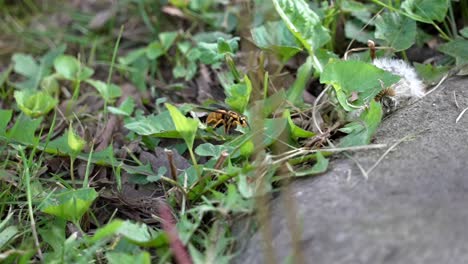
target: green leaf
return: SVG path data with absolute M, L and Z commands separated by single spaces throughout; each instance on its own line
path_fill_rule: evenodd
M 172 120 L 171 116 L 168 111 L 165 111 L 155 116 L 153 115 L 145 117 L 140 117 L 131 119 L 125 124 L 125 128 L 126 128 L 140 135 L 152 135 L 157 137 L 166 138 L 180 138 L 181 136 L 176 129 Z
M 316 155 L 316 163 L 310 168 L 305 170 L 297 171 L 293 171 L 293 175 L 297 177 L 301 177 L 306 176 L 315 175 L 323 173 L 327 170 L 329 163 L 328 159 L 325 158 L 321 152 L 317 152 Z
M 10 240 L 12 240 L 19 232 L 18 228 L 16 226 L 12 225 L 13 226 L 9 226 L 2 230 L 0 230 L 0 250 L 2 250 L 4 246 L 6 246 Z
M 292 34 L 288 29 L 283 21 L 274 21 L 272 22 L 267 22 L 266 24 L 256 27 L 251 30 L 251 34 L 254 42 L 257 46 L 263 49 L 268 50 L 276 54 L 281 61 L 285 62 L 302 50 L 300 44 L 296 38 Z
M 266 147 L 271 145 L 277 141 L 280 137 L 280 135 L 284 132 L 286 128 L 288 123 L 286 118 L 275 118 L 271 119 L 265 119 L 264 122 L 264 129 L 265 127 L 264 134 L 263 145 Z
M 127 97 L 120 105 L 119 107 L 110 107 L 112 106 L 107 107 L 109 112 L 116 115 L 129 116 L 133 113 L 135 105 L 135 102 L 133 98 L 131 97 Z
M 353 20 L 350 19 L 345 22 L 345 35 L 348 39 L 352 39 L 364 44 L 368 44 L 367 43 L 368 40 L 373 39 L 374 35 L 374 34 L 364 29 L 363 28 L 363 23 L 359 21 Z
M 53 109 L 57 105 L 58 101 L 45 92 L 39 91 L 24 90 L 20 91 L 14 91 L 14 97 L 18 106 L 25 114 L 34 118 L 45 115 Z
M 146 53 L 148 52 L 147 48 L 139 48 L 141 49 L 137 49 L 133 50 L 127 54 L 126 55 L 125 57 L 121 57 L 118 59 L 121 64 L 125 65 L 129 65 L 135 62 L 139 59 Z M 154 51 L 150 51 L 150 53 L 152 52 Z
M 186 8 L 188 5 L 190 1 L 188 0 L 169 0 L 169 3 L 175 6 L 175 7 L 182 8 Z
M 422 78 L 426 84 L 434 84 L 438 82 L 450 69 L 452 67 L 448 66 L 437 66 L 439 65 L 426 64 L 414 63 L 414 66 L 418 74 L 418 76 Z
M 12 117 L 13 112 L 12 110 L 8 110 L 0 109 L 0 136 L 5 136 L 6 134 L 6 129 Z
M 283 117 L 287 119 L 291 133 L 291 137 L 295 140 L 297 140 L 299 138 L 309 138 L 315 136 L 315 133 L 311 132 L 312 131 L 305 130 L 299 127 L 295 124 L 291 118 L 290 112 L 291 111 L 287 110 L 283 112 Z
M 442 22 L 446 16 L 448 8 L 450 3 L 449 0 L 405 0 L 401 6 L 413 19 L 423 22 L 428 23 L 435 21 Z
M 393 48 L 397 51 L 405 50 L 409 48 L 415 43 L 416 33 L 416 22 L 410 18 L 401 15 L 397 13 L 392 13 L 388 12 L 378 16 L 375 23 L 376 29 L 375 33 L 375 37 L 379 39 L 385 40 L 388 45 Z
M 339 130 L 349 134 L 342 138 L 339 143 L 340 147 L 347 147 L 364 145 L 369 144 L 372 137 L 375 133 L 379 125 L 382 118 L 382 109 L 381 104 L 373 100 L 370 103 L 369 108 L 362 113 L 359 119 L 348 124 L 342 129 Z
M 153 60 L 154 60 L 165 54 L 165 52 L 160 42 L 158 41 L 154 41 L 147 46 L 146 51 L 146 55 L 148 59 Z M 132 58 L 131 58 L 124 62 L 127 63 L 130 61 L 132 61 Z M 135 53 L 135 55 L 138 55 L 140 53 Z
M 84 214 L 89 208 L 98 195 L 96 191 L 92 188 L 83 188 L 76 190 L 63 190 L 53 194 L 49 196 L 45 199 L 41 205 L 40 210 L 45 213 L 56 216 L 69 221 L 75 222 L 79 221 Z
M 305 62 L 298 69 L 296 78 L 292 86 L 287 93 L 287 100 L 295 106 L 300 105 L 304 103 L 303 98 L 303 94 L 305 89 L 308 82 L 312 76 L 313 68 L 313 59 L 309 56 Z
M 23 144 L 31 145 L 35 145 L 39 142 L 39 138 L 35 136 L 35 132 L 39 127 L 42 121 L 42 118 L 38 118 L 34 119 L 26 115 L 21 115 L 16 121 L 14 125 L 7 133 L 7 137 L 12 140 L 17 141 Z
M 35 77 L 39 69 L 39 65 L 37 63 L 31 55 L 21 54 L 22 53 L 17 53 L 13 55 L 12 60 L 14 64 L 14 68 L 13 68 L 15 72 L 29 78 Z M 33 88 L 32 86 L 31 89 Z
M 61 75 L 64 78 L 68 80 L 85 80 L 92 76 L 94 72 L 91 68 L 86 67 L 79 62 L 75 57 L 67 55 L 61 55 L 54 60 L 54 65 L 55 71 Z
M 328 31 L 321 23 L 319 16 L 310 9 L 307 3 L 303 0 L 273 0 L 274 7 L 281 18 L 285 23 L 287 27 L 290 31 L 302 44 L 310 54 L 313 54 L 315 50 L 321 47 L 330 41 L 330 37 Z
M 332 85 L 336 91 L 337 97 L 342 107 L 349 111 L 353 108 L 358 108 L 372 100 L 384 87 L 388 87 L 394 83 L 399 82 L 400 77 L 392 74 L 376 67 L 373 65 L 365 62 L 349 60 L 345 61 L 341 60 L 332 60 L 324 69 L 319 82 Z M 348 99 L 354 93 L 358 93 L 358 99 L 351 104 Z M 383 82 L 383 88 L 381 82 Z
M 106 84 L 105 82 L 98 80 L 94 80 L 90 79 L 86 81 L 86 82 L 90 84 L 94 87 L 95 87 L 106 102 L 110 103 L 114 101 L 114 99 L 115 99 L 121 96 L 122 92 L 120 87 L 114 84 Z
M 113 236 L 123 236 L 131 242 L 138 245 L 145 246 L 151 246 L 156 247 L 160 246 L 167 245 L 167 238 L 163 232 L 155 232 L 146 225 L 141 223 L 133 223 L 129 221 L 123 221 L 117 219 L 100 228 L 95 232 L 94 236 L 88 239 L 89 243 L 95 243 L 106 238 Z
M 463 37 L 468 38 L 468 26 L 465 26 L 464 28 L 459 31 L 459 32 Z
M 217 42 L 218 52 L 221 54 L 232 54 L 234 53 L 233 50 L 227 41 L 222 38 L 219 38 Z
M 457 62 L 457 66 L 468 62 L 468 40 L 460 38 L 451 41 L 447 43 L 441 45 L 438 49 L 442 52 L 446 54 L 456 58 Z
M 15 54 L 12 59 L 14 63 L 13 68 L 16 72 L 26 77 L 26 80 L 18 83 L 13 84 L 20 89 L 31 89 L 36 90 L 43 77 L 50 74 L 50 69 L 52 65 L 55 58 L 63 53 L 65 49 L 65 45 L 62 45 L 55 49 L 52 49 L 48 52 L 39 60 L 39 65 L 31 56 L 22 54 Z
M 130 253 L 116 252 L 107 252 L 105 255 L 108 262 L 108 263 L 113 264 L 125 264 L 129 263 L 136 264 L 150 264 L 151 262 L 151 257 L 149 253 L 145 251 L 134 254 L 136 253 L 128 254 Z
M 219 158 L 222 152 L 225 151 L 229 153 L 231 153 L 234 148 L 232 147 L 221 145 L 214 145 L 210 143 L 204 143 L 202 144 L 201 144 L 195 149 L 195 153 L 200 156 L 206 156 L 210 157 Z
M 69 128 L 67 135 L 67 139 L 68 145 L 72 151 L 78 153 L 82 151 L 86 144 L 86 143 L 82 138 L 75 134 L 75 133 L 73 130 L 71 122 Z
M 178 35 L 179 34 L 175 31 L 171 32 L 163 32 L 158 35 L 161 45 L 161 46 L 163 49 L 166 53 L 173 44 Z
M 225 103 L 231 108 L 236 111 L 243 114 L 249 102 L 252 89 L 252 85 L 250 80 L 246 74 L 243 82 L 226 87 L 225 91 L 226 95 Z
M 190 150 L 193 148 L 193 144 L 198 127 L 198 121 L 196 120 L 185 117 L 178 109 L 178 108 L 170 104 L 166 103 L 165 105 L 169 112 L 173 122 L 176 129 L 184 140 Z

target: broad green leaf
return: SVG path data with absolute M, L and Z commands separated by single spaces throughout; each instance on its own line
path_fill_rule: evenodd
M 374 35 L 374 34 L 368 31 L 364 28 L 363 29 L 364 24 L 362 22 L 350 19 L 345 22 L 345 36 L 349 39 L 355 40 L 366 45 L 368 40 L 373 39 Z
M 297 177 L 300 177 L 314 175 L 323 173 L 327 170 L 329 163 L 328 159 L 325 158 L 321 152 L 317 152 L 316 155 L 316 163 L 310 168 L 305 170 L 297 171 L 293 171 L 293 175 Z
M 31 55 L 21 54 L 22 53 L 17 53 L 13 55 L 12 60 L 14 64 L 14 68 L 13 68 L 15 72 L 29 78 L 35 77 L 39 70 L 39 66 L 38 64 Z M 29 88 L 33 89 L 33 86 Z
M 210 65 L 219 62 L 224 59 L 224 55 L 218 53 L 218 47 L 217 43 L 211 43 L 199 42 L 196 49 L 199 53 L 198 58 L 203 64 L 207 64 Z
M 67 222 L 63 219 L 59 218 L 55 218 L 55 219 L 51 221 L 47 221 L 46 226 L 38 230 L 39 233 L 43 241 L 44 241 L 52 247 L 55 252 L 59 254 L 63 252 L 63 247 L 66 240 L 66 236 L 65 231 Z
M 381 104 L 373 100 L 370 103 L 369 108 L 364 111 L 361 115 L 357 121 L 354 121 L 348 124 L 342 129 L 339 130 L 349 134 L 341 139 L 339 145 L 342 147 L 347 147 L 363 145 L 369 144 L 372 137 L 375 133 L 381 121 L 382 117 L 382 109 Z
M 167 239 L 166 235 L 162 232 L 155 232 L 146 225 L 141 223 L 133 223 L 129 221 L 124 221 L 116 219 L 109 223 L 103 227 L 99 228 L 95 233 L 93 237 L 89 238 L 89 243 L 94 243 L 112 236 L 122 236 L 130 241 L 135 244 L 143 246 L 151 246 L 156 247 L 160 246 L 167 245 Z
M 158 41 L 154 41 L 147 46 L 146 51 L 146 55 L 148 59 L 153 60 L 154 60 L 163 55 L 164 55 L 165 52 L 160 42 Z M 130 61 L 132 61 L 132 58 L 128 59 L 126 60 L 128 61 L 123 60 L 127 63 Z M 135 55 L 138 55 L 140 53 L 135 53 Z
M 182 8 L 186 8 L 188 5 L 190 1 L 188 0 L 169 0 L 169 3 L 175 6 L 175 7 Z
M 39 61 L 38 64 L 31 56 L 22 54 L 15 54 L 12 59 L 14 63 L 13 66 L 14 71 L 26 77 L 26 80 L 18 83 L 14 83 L 14 86 L 20 89 L 31 89 L 36 90 L 43 77 L 49 75 L 53 62 L 55 58 L 63 53 L 65 49 L 64 44 L 55 49 L 52 49 L 43 56 Z
M 295 124 L 291 118 L 290 112 L 291 111 L 287 110 L 283 112 L 283 117 L 287 119 L 291 133 L 291 137 L 295 140 L 297 140 L 299 138 L 309 138 L 316 135 L 312 132 L 311 131 L 305 130 L 299 127 Z
M 92 69 L 85 66 L 80 63 L 75 57 L 67 55 L 61 55 L 54 60 L 54 67 L 57 73 L 58 73 L 64 78 L 68 80 L 85 80 L 92 76 L 94 72 Z
M 37 118 L 33 119 L 26 115 L 21 115 L 16 121 L 14 125 L 7 133 L 7 137 L 15 141 L 17 141 L 23 144 L 31 145 L 35 145 L 39 142 L 39 138 L 35 136 L 35 132 L 39 127 L 42 121 L 42 118 Z
M 319 16 L 310 9 L 307 3 L 303 0 L 272 0 L 275 8 L 277 12 L 288 28 L 291 32 L 302 44 L 310 54 L 313 54 L 315 50 L 329 42 L 330 38 L 328 31 L 321 23 Z
M 228 146 L 220 145 L 214 145 L 210 143 L 202 143 L 204 144 L 200 144 L 195 150 L 195 153 L 200 156 L 206 156 L 210 157 L 219 158 L 222 152 L 225 151 L 229 153 L 233 150 L 233 148 Z
M 283 21 L 274 21 L 272 22 L 267 22 L 266 24 L 256 27 L 251 30 L 251 34 L 254 42 L 257 46 L 263 49 L 268 50 L 274 53 L 283 62 L 285 62 L 302 50 L 301 45 L 288 29 Z
M 18 106 L 25 114 L 34 118 L 45 115 L 53 109 L 57 105 L 58 101 L 47 93 L 40 91 L 23 90 L 14 92 L 14 97 Z
M 43 202 L 40 209 L 42 212 L 56 216 L 69 221 L 75 222 L 79 221 L 84 214 L 89 208 L 93 202 L 98 196 L 97 192 L 92 188 L 83 188 L 76 190 L 65 190 L 57 192 L 47 197 Z
M 142 49 L 137 49 L 133 50 L 127 54 L 123 57 L 121 57 L 118 59 L 121 64 L 125 65 L 129 65 L 133 63 L 143 56 L 147 52 L 147 48 L 140 48 Z M 150 53 L 152 52 L 154 51 L 150 51 Z
M 131 97 L 127 97 L 120 105 L 119 107 L 113 107 L 109 106 L 108 109 L 109 112 L 116 115 L 129 116 L 133 113 L 135 105 L 135 102 L 133 98 Z
M 151 262 L 151 256 L 148 252 L 144 251 L 136 254 L 134 253 L 131 254 L 122 252 L 107 252 L 105 255 L 107 260 L 109 264 L 125 264 L 129 263 L 136 264 L 150 264 Z
M 352 0 L 347 0 L 342 2 L 340 7 L 343 12 L 347 12 L 351 13 L 354 17 L 358 19 L 362 22 L 365 23 L 370 23 L 370 25 L 373 25 L 371 18 L 372 14 L 372 6 L 366 5 L 360 2 L 359 2 Z
M 413 19 L 423 22 L 428 23 L 435 21 L 442 22 L 446 16 L 448 8 L 450 3 L 449 0 L 405 0 L 401 6 Z
M 371 64 L 365 62 L 348 60 L 349 61 L 337 60 L 332 60 L 325 68 L 320 78 L 321 83 L 332 85 L 336 91 L 337 97 L 343 107 L 349 112 L 352 108 L 358 108 L 372 100 L 382 89 L 391 85 L 399 81 L 400 77 L 397 76 L 378 68 Z M 352 102 L 347 101 L 351 97 L 353 93 L 357 93 L 358 99 Z
M 158 35 L 161 45 L 161 46 L 163 49 L 166 53 L 173 44 L 178 35 L 179 34 L 175 31 L 171 32 L 163 32 Z
M 286 127 L 288 123 L 286 118 L 274 118 L 272 119 L 265 119 L 264 122 L 264 129 L 265 127 L 264 134 L 263 145 L 266 147 L 271 145 L 277 141 L 282 133 L 284 132 Z
M 198 121 L 196 120 L 185 117 L 178 109 L 178 108 L 170 104 L 166 103 L 165 105 L 169 112 L 173 122 L 176 129 L 184 140 L 190 150 L 193 148 L 193 144 L 198 127 Z
M 12 240 L 19 232 L 18 228 L 16 226 L 12 225 L 11 225 L 2 230 L 0 230 L 0 250 L 2 250 L 4 246 L 6 246 L 10 240 Z
M 6 134 L 6 129 L 12 117 L 13 110 L 8 110 L 0 109 L 0 136 L 5 136 Z
M 459 32 L 463 37 L 468 38 L 468 26 L 465 26 L 464 28 L 459 31 Z
M 50 75 L 43 78 L 40 84 L 41 89 L 50 95 L 58 95 L 60 91 L 60 87 L 55 75 Z
M 249 102 L 252 89 L 252 85 L 250 80 L 246 74 L 244 77 L 244 81 L 240 83 L 231 85 L 225 89 L 226 96 L 225 103 L 234 110 L 240 113 L 244 113 L 245 110 Z
M 217 42 L 218 52 L 221 54 L 233 54 L 234 52 L 233 50 L 227 41 L 222 38 L 219 38 Z
M 441 45 L 438 49 L 442 52 L 446 54 L 456 58 L 457 62 L 457 66 L 468 62 L 468 40 L 460 38 L 459 38 L 446 43 Z
M 171 116 L 168 111 L 165 111 L 155 116 L 153 115 L 145 117 L 140 117 L 131 119 L 125 124 L 125 128 L 126 128 L 140 135 L 152 135 L 157 137 L 168 138 L 180 138 L 181 136 L 174 125 Z
M 416 36 L 416 22 L 408 17 L 395 13 L 387 12 L 383 14 L 378 16 L 375 23 L 376 29 L 375 33 L 375 37 L 379 39 L 385 40 L 388 45 L 393 48 L 397 51 L 405 50 L 409 48 L 414 44 Z
M 309 56 L 305 62 L 299 68 L 297 72 L 296 78 L 292 86 L 287 93 L 287 100 L 294 105 L 300 105 L 304 103 L 303 98 L 303 94 L 305 89 L 308 82 L 312 76 L 313 68 L 313 59 Z
M 422 78 L 426 84 L 434 84 L 438 82 L 450 69 L 450 66 L 439 66 L 430 64 L 426 64 L 414 63 L 414 66 L 418 74 L 418 76 Z
M 89 79 L 89 80 L 85 81 L 90 84 L 95 88 L 96 88 L 105 101 L 109 103 L 113 102 L 114 100 L 115 99 L 121 96 L 122 92 L 120 87 L 114 84 L 108 84 L 102 81 Z
M 86 144 L 86 142 L 82 138 L 75 134 L 75 133 L 73 130 L 72 124 L 70 123 L 69 129 L 67 135 L 68 145 L 73 152 L 78 153 L 82 151 Z

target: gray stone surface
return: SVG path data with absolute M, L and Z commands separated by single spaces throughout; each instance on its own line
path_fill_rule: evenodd
M 366 180 L 354 162 L 343 157 L 332 161 L 330 171 L 319 177 L 301 179 L 294 182 L 292 187 L 296 208 L 296 217 L 302 227 L 300 245 L 307 263 L 319 264 L 362 263 L 468 263 L 468 111 L 457 124 L 455 120 L 463 108 L 468 107 L 468 78 L 457 77 L 447 81 L 437 90 L 411 106 L 400 110 L 384 120 L 375 138 L 375 143 L 386 143 L 390 145 L 409 135 L 414 135 L 390 152 Z M 291 252 L 290 235 L 286 219 L 284 203 L 279 196 L 272 201 L 271 229 L 273 236 L 272 243 L 278 264 L 283 262 Z M 239 239 L 245 248 L 236 259 L 234 263 L 265 263 L 260 232 L 258 232 L 251 236 Z M 384 149 L 355 153 L 354 157 L 365 169 L 370 168 L 383 153 Z M 457 99 L 460 109 L 455 105 L 454 92 Z

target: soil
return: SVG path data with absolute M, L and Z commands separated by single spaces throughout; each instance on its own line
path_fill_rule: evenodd
M 367 150 L 352 154 L 356 161 L 365 169 L 371 168 L 390 146 L 404 138 L 365 179 L 355 162 L 344 157 L 331 162 L 329 171 L 322 176 L 297 179 L 291 186 L 296 208 L 295 218 L 301 237 L 297 244 L 306 263 L 320 264 L 325 263 L 468 263 L 468 212 L 467 208 L 468 192 L 468 112 L 456 124 L 456 119 L 464 108 L 468 107 L 468 78 L 454 77 L 445 82 L 436 90 L 414 104 L 399 110 L 384 120 L 375 137 L 375 143 L 386 143 L 388 147 L 380 150 Z M 291 254 L 291 234 L 286 215 L 285 199 L 281 195 L 271 201 L 271 229 L 274 258 L 278 263 L 284 263 Z M 236 258 L 234 263 L 266 263 L 261 233 L 257 232 L 253 235 L 242 235 L 238 241 L 243 241 L 242 250 Z M 292 263 L 301 263 L 293 259 Z

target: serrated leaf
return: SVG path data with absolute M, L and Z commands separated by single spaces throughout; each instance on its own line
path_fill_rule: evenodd
M 314 51 L 329 42 L 330 38 L 328 30 L 322 25 L 319 16 L 309 8 L 308 4 L 303 0 L 273 0 L 274 7 L 281 18 L 285 23 L 290 32 L 299 40 L 309 53 L 313 54 Z
M 395 49 L 395 51 L 400 51 L 405 50 L 409 48 L 415 43 L 416 33 L 416 22 L 410 18 L 401 15 L 397 13 L 391 12 L 393 13 L 388 12 L 378 16 L 375 23 L 376 29 L 375 33 L 375 37 L 379 39 L 385 40 L 389 46 Z
M 450 2 L 447 0 L 406 0 L 401 4 L 402 9 L 406 11 L 412 18 L 422 22 L 429 23 L 435 21 L 442 22 L 446 16 L 447 12 Z

